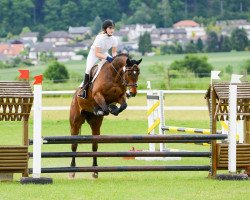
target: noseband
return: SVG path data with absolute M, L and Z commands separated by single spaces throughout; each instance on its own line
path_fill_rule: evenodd
M 113 65 L 111 62 L 111 65 L 112 67 L 119 76 L 122 82 L 122 86 L 123 85 L 127 87 L 129 86 L 130 87 L 137 87 L 137 83 L 129 84 L 127 82 L 120 74 Z M 135 77 L 135 73 L 133 73 L 135 71 L 140 71 L 137 69 L 138 70 L 132 69 L 135 67 L 131 66 L 133 67 L 128 67 L 127 65 L 123 67 L 122 71 L 124 72 L 123 74 L 124 76 L 126 72 L 132 71 L 133 74 Z

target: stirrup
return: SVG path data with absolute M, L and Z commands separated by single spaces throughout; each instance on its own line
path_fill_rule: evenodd
M 82 94 L 78 94 L 78 97 L 83 98 L 81 99 L 86 99 L 87 98 L 87 94 L 86 90 L 83 90 Z

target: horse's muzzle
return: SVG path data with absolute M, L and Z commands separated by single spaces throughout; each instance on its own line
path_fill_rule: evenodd
M 129 91 L 130 92 L 130 96 L 133 97 L 135 97 L 137 93 L 137 88 L 135 87 L 131 87 Z

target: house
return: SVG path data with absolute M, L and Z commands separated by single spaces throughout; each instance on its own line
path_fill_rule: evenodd
M 4 54 L 0 53 L 0 61 L 3 62 L 7 61 L 8 59 L 8 57 Z
M 144 34 L 146 32 L 151 33 L 155 28 L 156 30 L 156 28 L 155 24 L 134 24 L 130 25 L 126 25 L 122 27 L 121 27 L 120 31 L 127 31 L 127 33 L 128 41 L 137 40 L 138 40 L 140 36 Z
M 76 54 L 72 48 L 71 47 L 63 46 L 59 46 L 55 47 L 52 51 L 53 55 L 57 60 L 61 62 L 65 62 L 73 59 L 71 59 L 71 58 L 76 55 Z
M 178 28 L 159 28 L 154 30 L 153 30 L 151 34 L 151 37 L 154 38 L 159 38 L 161 40 L 175 39 L 177 40 L 182 38 L 186 38 L 187 37 L 187 33 L 185 29 L 181 28 L 177 29 Z
M 178 28 L 157 28 L 151 32 L 151 39 L 152 45 L 156 47 L 159 46 L 168 44 L 172 44 L 176 42 L 184 43 L 182 42 L 187 40 L 187 33 L 185 29 L 181 28 L 177 29 Z
M 128 39 L 129 30 L 118 30 L 120 31 L 115 31 L 114 36 L 117 38 L 119 43 L 123 41 L 127 41 L 126 40 L 128 41 L 129 37 Z
M 68 32 L 64 31 L 55 31 L 51 32 L 47 34 L 43 37 L 43 42 L 50 43 L 52 43 L 56 45 L 56 46 L 65 45 L 69 44 L 69 43 L 73 42 L 73 40 L 74 38 L 70 36 Z
M 246 31 L 248 39 L 250 40 L 250 22 L 246 22 L 245 24 L 242 24 L 238 26 L 238 28 L 243 29 Z
M 138 50 L 138 42 L 134 41 L 131 41 L 127 42 L 122 42 L 118 44 L 117 51 L 121 53 L 127 53 L 134 52 Z
M 53 43 L 44 42 L 40 43 L 37 43 L 30 49 L 29 56 L 30 59 L 35 61 L 39 59 L 41 54 L 43 53 L 47 53 L 45 54 L 49 55 L 51 51 L 52 52 L 54 47 Z
M 221 34 L 225 36 L 229 36 L 229 38 L 233 30 L 237 28 L 241 29 L 243 28 L 247 32 L 248 38 L 249 40 L 250 38 L 250 22 L 246 21 L 248 20 L 241 19 L 239 20 L 230 20 L 216 21 L 216 25 L 221 29 Z
M 83 38 L 87 35 L 91 35 L 91 31 L 90 27 L 82 27 L 84 26 L 80 27 L 72 27 L 70 26 L 68 30 L 69 35 L 74 38 Z
M 71 47 L 75 52 L 77 52 L 81 50 L 88 50 L 89 49 L 91 44 L 92 44 L 92 40 L 90 44 L 88 41 L 83 41 L 76 43 L 72 44 L 68 44 L 67 47 Z
M 82 56 L 76 56 L 76 53 L 72 47 L 62 46 L 56 46 L 56 45 L 52 43 L 43 42 L 41 43 L 36 43 L 34 47 L 30 49 L 29 56 L 30 59 L 33 60 L 33 63 L 36 64 L 42 54 L 46 54 L 48 56 L 52 55 L 53 56 L 59 61 L 63 62 L 64 61 L 73 60 L 77 59 L 78 60 L 82 60 Z
M 8 57 L 16 57 L 20 55 L 20 54 L 24 49 L 24 45 L 22 44 L 13 44 L 3 43 L 1 44 L 0 45 L 0 54 L 3 54 L 7 56 Z
M 25 41 L 33 41 L 31 42 L 36 43 L 37 42 L 39 33 L 37 32 L 26 32 L 28 33 L 24 33 L 20 35 L 20 38 Z
M 180 29 L 184 29 L 186 30 L 187 38 L 191 40 L 198 40 L 200 38 L 204 40 L 206 40 L 206 32 L 204 28 L 199 24 L 192 20 L 183 20 L 178 22 L 173 25 L 173 28 Z

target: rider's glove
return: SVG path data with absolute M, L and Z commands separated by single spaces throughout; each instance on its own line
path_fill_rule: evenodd
M 113 61 L 113 57 L 109 56 L 107 56 L 106 60 L 110 63 Z

